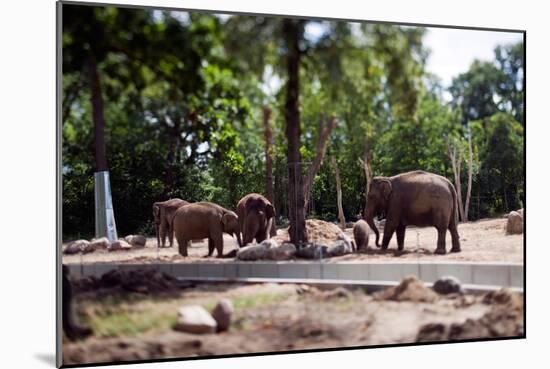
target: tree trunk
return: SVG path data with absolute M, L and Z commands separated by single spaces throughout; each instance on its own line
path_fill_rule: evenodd
M 174 168 L 176 167 L 177 163 L 176 163 L 178 155 L 180 144 L 180 130 L 181 122 L 178 117 L 174 117 L 174 127 L 169 127 L 165 122 L 165 125 L 171 134 L 170 140 L 170 145 L 169 150 L 167 156 L 167 166 L 165 175 L 164 186 L 163 194 L 165 198 L 171 197 L 175 186 L 175 181 Z
M 288 189 L 289 203 L 289 215 L 290 225 L 289 230 L 290 242 L 299 247 L 308 241 L 305 223 L 305 216 L 303 182 L 301 171 L 300 137 L 301 133 L 300 124 L 299 97 L 299 73 L 301 54 L 299 47 L 299 43 L 303 36 L 303 21 L 292 19 L 283 19 L 283 32 L 287 48 L 286 63 L 288 77 L 286 89 L 285 114 L 285 119 L 286 125 L 285 132 L 287 140 Z
M 454 145 L 449 142 L 451 141 L 446 140 L 448 150 L 448 154 L 451 161 L 452 168 L 454 177 L 455 187 L 457 194 L 458 205 L 459 215 L 459 220 L 462 221 L 464 220 L 464 209 L 462 200 L 461 189 L 460 173 L 461 165 L 461 154 L 459 150 Z
M 90 57 L 88 64 L 88 72 L 91 94 L 92 114 L 94 126 L 94 144 L 95 152 L 96 172 L 107 171 L 108 169 L 106 154 L 104 131 L 104 125 L 103 102 L 101 92 L 101 87 L 97 69 L 97 63 L 94 57 Z
M 275 206 L 274 201 L 273 178 L 273 174 L 272 145 L 272 133 L 270 123 L 271 111 L 269 107 L 265 106 L 262 109 L 263 114 L 264 134 L 265 141 L 266 173 L 266 196 L 269 201 Z
M 368 194 L 372 176 L 370 170 L 368 158 L 367 149 L 365 149 L 364 158 L 364 159 L 359 158 L 358 160 L 364 171 L 366 180 L 365 195 L 365 204 L 364 209 L 362 214 L 363 218 L 366 216 L 366 211 L 368 204 Z
M 337 200 L 338 216 L 342 230 L 345 230 L 346 226 L 345 216 L 344 215 L 342 203 L 342 195 L 340 177 L 338 168 L 336 160 L 334 156 L 332 156 L 331 159 L 332 165 L 335 172 L 336 182 L 337 196 Z
M 304 184 L 304 197 L 305 195 L 304 209 L 307 210 L 311 194 L 311 190 L 315 176 L 319 170 L 325 155 L 326 151 L 326 144 L 331 132 L 336 125 L 336 118 L 332 116 L 326 124 L 323 117 L 321 117 L 319 124 L 319 135 L 316 144 L 316 155 L 313 162 L 308 169 L 308 170 Z
M 466 200 L 464 210 L 464 221 L 468 221 L 469 208 L 471 193 L 472 182 L 473 166 L 473 153 L 471 135 L 471 129 L 469 129 L 468 136 L 469 159 L 468 160 L 468 184 L 467 189 Z

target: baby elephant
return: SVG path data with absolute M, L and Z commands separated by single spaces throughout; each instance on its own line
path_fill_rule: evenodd
M 241 242 L 239 224 L 237 215 L 232 211 L 226 209 L 216 204 L 208 202 L 197 202 L 181 207 L 176 211 L 173 220 L 173 225 L 174 233 L 179 245 L 179 252 L 183 257 L 188 256 L 187 246 L 191 240 L 208 238 L 208 256 L 211 256 L 215 248 L 217 251 L 217 257 L 222 257 L 223 253 L 223 233 L 227 233 L 231 235 L 235 234 L 240 248 Z
M 365 252 L 368 246 L 369 232 L 369 228 L 368 224 L 365 220 L 361 219 L 356 222 L 353 228 L 353 233 L 357 252 Z

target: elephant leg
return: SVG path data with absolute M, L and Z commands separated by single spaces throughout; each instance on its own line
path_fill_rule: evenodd
M 160 225 L 160 231 L 161 247 L 165 247 L 167 232 L 167 225 L 165 220 L 163 219 Z
M 446 253 L 445 241 L 446 235 L 446 231 L 447 229 L 442 227 L 438 227 L 437 230 L 438 232 L 437 247 L 435 251 L 435 254 L 440 254 L 442 255 Z
M 157 247 L 160 247 L 160 243 L 159 224 L 155 224 L 155 228 L 157 240 Z
M 388 224 L 387 220 L 384 229 L 384 233 L 381 248 L 385 250 L 387 249 L 390 241 L 393 235 L 393 234 L 397 227 L 396 226 L 392 224 Z
M 207 256 L 209 257 L 212 256 L 213 252 L 215 248 L 214 242 L 212 238 L 209 237 L 208 240 L 208 252 Z
M 461 250 L 460 242 L 458 233 L 457 229 L 457 225 L 454 221 L 449 225 L 449 230 L 451 234 L 452 240 L 452 245 L 451 252 L 460 252 Z
M 261 243 L 263 241 L 267 238 L 267 228 L 266 230 L 260 231 L 256 236 L 256 241 L 257 243 Z
M 221 233 L 217 234 L 213 237 L 212 236 L 213 244 L 217 251 L 217 257 L 220 258 L 223 256 L 223 233 L 219 232 Z
M 397 227 L 396 231 L 396 235 L 398 247 L 398 250 L 401 251 L 404 249 L 404 242 L 406 226 L 402 224 L 401 224 Z
M 173 228 L 169 226 L 168 228 L 168 232 L 169 242 L 170 248 L 173 247 L 174 234 Z
M 188 256 L 188 247 L 190 240 L 184 237 L 178 236 L 176 236 L 178 243 L 178 251 L 181 256 L 186 257 Z

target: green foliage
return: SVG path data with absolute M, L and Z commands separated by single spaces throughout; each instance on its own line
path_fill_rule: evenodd
M 92 111 L 86 68 L 91 57 L 97 62 L 104 104 L 105 136 L 116 219 L 120 234 L 152 232 L 151 203 L 175 196 L 192 201 L 212 201 L 233 209 L 241 196 L 251 192 L 265 193 L 265 148 L 262 107 L 272 111 L 274 200 L 281 223 L 288 214 L 284 84 L 286 80 L 285 49 L 280 18 L 233 16 L 228 19 L 194 12 L 187 19 L 171 12 L 157 12 L 109 7 L 65 5 L 63 9 L 63 237 L 92 236 L 94 227 L 93 173 L 95 168 Z M 304 21 L 302 25 L 320 27 L 320 35 L 303 37 L 300 73 L 301 152 L 304 172 L 315 157 L 320 120 L 334 115 L 338 122 L 329 139 L 325 159 L 313 183 L 309 214 L 327 220 L 336 220 L 336 185 L 330 157 L 335 155 L 342 180 L 343 206 L 346 219 L 353 220 L 363 207 L 366 178 L 359 160 L 368 156 L 373 175 L 391 175 L 422 168 L 454 179 L 447 150 L 449 143 L 461 150 L 463 195 L 467 181 L 468 137 L 472 137 L 474 172 L 470 218 L 475 219 L 519 208 L 524 203 L 523 130 L 523 44 L 498 46 L 494 62 L 474 62 L 467 72 L 456 77 L 449 91 L 454 101 L 446 103 L 438 80 L 423 69 L 428 52 L 423 44 L 424 28 L 322 21 Z

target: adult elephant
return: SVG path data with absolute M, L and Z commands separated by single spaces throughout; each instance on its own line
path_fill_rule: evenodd
M 181 207 L 177 209 L 173 218 L 173 228 L 175 236 L 178 242 L 179 252 L 182 256 L 188 256 L 188 245 L 191 240 L 208 238 L 208 256 L 211 256 L 215 248 L 217 251 L 217 257 L 222 257 L 223 253 L 223 233 L 229 233 L 231 236 L 236 235 L 239 246 L 241 246 L 241 241 L 238 217 L 236 213 L 213 203 L 207 202 L 197 202 Z
M 153 205 L 153 215 L 157 240 L 157 246 L 159 247 L 165 247 L 166 237 L 168 235 L 170 248 L 173 246 L 173 237 L 172 220 L 176 210 L 185 205 L 190 203 L 186 201 L 178 198 L 174 198 L 161 202 L 155 202 Z M 161 245 L 161 239 L 162 241 L 162 246 Z
M 382 248 L 387 249 L 390 240 L 394 232 L 396 233 L 398 249 L 402 251 L 404 244 L 405 230 L 408 225 L 413 225 L 421 227 L 434 226 L 438 232 L 436 254 L 446 254 L 445 239 L 447 229 L 451 232 L 452 246 L 451 252 L 461 252 L 459 237 L 457 230 L 458 218 L 457 195 L 454 187 L 448 179 L 435 174 L 423 171 L 413 171 L 390 177 L 374 177 L 370 183 L 365 214 L 365 219 L 376 235 L 376 244 L 379 248 L 379 232 L 373 221 L 374 216 L 385 216 L 385 222 Z
M 251 193 L 244 196 L 237 204 L 237 214 L 239 218 L 240 228 L 243 239 L 243 247 L 254 240 L 259 243 L 268 238 L 276 235 L 276 230 L 274 222 L 275 210 L 270 201 L 262 195 L 255 193 Z

